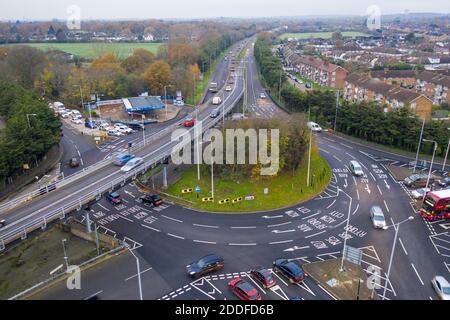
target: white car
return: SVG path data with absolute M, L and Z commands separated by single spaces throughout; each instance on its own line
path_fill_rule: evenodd
M 77 118 L 73 118 L 71 121 L 72 123 L 77 124 L 82 124 L 82 121 L 81 120 Z
M 230 92 L 232 90 L 231 86 L 226 86 L 225 91 Z
M 374 228 L 381 229 L 385 228 L 386 227 L 386 223 L 384 214 L 382 210 L 379 206 L 372 206 L 370 210 L 370 218 L 372 221 Z
M 70 114 L 71 113 L 64 112 L 59 114 L 62 116 L 60 117 L 67 119 L 65 118 L 69 118 Z
M 137 157 L 128 161 L 121 169 L 122 172 L 128 172 L 132 170 L 142 164 L 143 164 L 144 160 L 141 158 Z
M 113 129 L 109 130 L 108 129 L 107 135 L 110 136 L 115 136 L 119 137 L 123 135 L 122 133 L 117 130 Z
M 422 199 L 426 193 L 431 191 L 431 189 L 429 188 L 418 188 L 420 189 L 413 190 L 411 193 L 412 197 L 415 199 Z
M 262 99 L 265 99 L 266 97 L 266 95 L 263 91 L 260 95 L 261 100 Z
M 432 285 L 438 296 L 443 300 L 450 300 L 450 285 L 448 281 L 442 276 L 435 276 L 432 280 Z
M 124 134 L 129 134 L 133 133 L 133 130 L 130 128 L 124 125 L 121 126 L 117 127 L 116 126 L 116 130 L 118 130 L 120 132 Z
M 322 132 L 322 129 L 317 123 L 313 122 L 308 122 L 307 125 L 310 130 L 311 128 L 311 131 L 318 132 Z
M 110 127 L 108 123 L 102 123 L 101 125 L 100 123 L 99 130 L 102 131 L 106 131 L 114 129 Z
M 363 176 L 364 174 L 364 173 L 361 166 L 358 162 L 353 160 L 354 161 L 350 161 L 350 165 L 349 168 L 352 173 L 356 176 Z

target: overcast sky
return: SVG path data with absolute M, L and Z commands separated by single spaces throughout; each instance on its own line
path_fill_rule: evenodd
M 170 18 L 240 17 L 298 16 L 305 15 L 365 15 L 366 9 L 371 5 L 376 5 L 380 7 L 382 14 L 412 12 L 450 13 L 450 0 L 331 0 L 0 0 L 0 20 L 44 20 L 59 19 L 64 20 L 70 15 L 66 12 L 70 5 L 77 5 L 81 10 L 81 19 L 121 19 Z

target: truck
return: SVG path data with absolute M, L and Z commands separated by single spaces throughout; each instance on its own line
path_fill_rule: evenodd
M 218 105 L 222 102 L 221 98 L 216 96 L 216 97 L 213 98 L 212 103 L 214 105 Z
M 212 92 L 218 92 L 218 84 L 214 82 L 211 82 L 209 87 L 209 91 Z

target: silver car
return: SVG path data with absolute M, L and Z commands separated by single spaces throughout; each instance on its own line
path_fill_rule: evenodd
M 450 285 L 448 281 L 442 276 L 435 276 L 432 280 L 432 285 L 438 296 L 443 300 L 450 300 Z
M 384 214 L 382 210 L 379 206 L 372 206 L 370 210 L 370 218 L 372 221 L 374 228 L 381 229 L 385 228 L 386 227 L 386 223 Z
M 420 189 L 413 190 L 411 193 L 412 197 L 417 200 L 418 199 L 422 199 L 426 193 L 430 192 L 432 190 L 429 188 L 418 188 Z

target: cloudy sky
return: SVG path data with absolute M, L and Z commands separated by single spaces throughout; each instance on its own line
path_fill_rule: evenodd
M 154 18 L 194 18 L 217 17 L 257 17 L 280 16 L 322 15 L 348 14 L 353 15 L 365 15 L 366 9 L 371 5 L 376 5 L 380 7 L 382 14 L 410 12 L 425 12 L 450 13 L 450 0 L 444 0 L 307 0 L 37 0 L 0 0 L 0 20 L 38 20 L 65 19 L 70 15 L 67 13 L 69 6 L 74 5 L 80 8 L 82 19 L 131 19 Z

